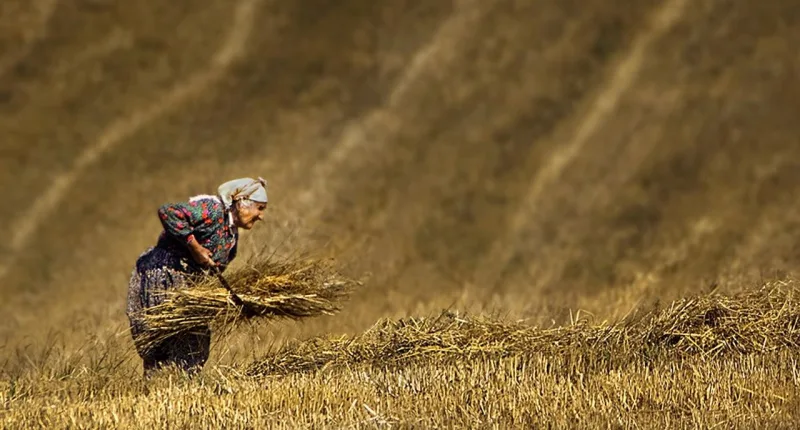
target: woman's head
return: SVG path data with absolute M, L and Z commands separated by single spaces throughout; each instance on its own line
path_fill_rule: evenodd
M 234 223 L 237 227 L 248 230 L 252 228 L 257 221 L 263 220 L 263 213 L 267 206 L 267 202 L 260 202 L 249 199 L 240 199 L 235 201 L 232 212 Z
M 218 190 L 221 197 L 226 206 L 231 207 L 235 225 L 241 228 L 250 230 L 256 222 L 263 219 L 263 212 L 266 208 L 268 202 L 266 188 L 266 181 L 260 177 L 258 179 L 244 178 L 229 181 L 221 185 Z

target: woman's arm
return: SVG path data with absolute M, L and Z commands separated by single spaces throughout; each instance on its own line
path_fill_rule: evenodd
M 187 244 L 193 240 L 194 228 L 203 222 L 203 217 L 202 212 L 198 206 L 187 203 L 173 203 L 162 205 L 158 210 L 158 216 L 165 231 L 182 242 Z
M 162 205 L 158 210 L 159 219 L 166 232 L 186 245 L 194 260 L 198 263 L 205 266 L 212 266 L 217 264 L 212 260 L 212 252 L 201 245 L 195 239 L 194 234 L 195 228 L 209 221 L 209 213 L 207 205 L 196 202 L 188 203 L 175 203 Z

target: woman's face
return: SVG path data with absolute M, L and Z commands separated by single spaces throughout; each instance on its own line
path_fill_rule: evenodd
M 263 213 L 267 205 L 266 203 L 257 202 L 246 200 L 241 200 L 236 203 L 236 208 L 233 213 L 234 217 L 234 222 L 237 227 L 249 230 L 252 228 L 257 221 L 263 220 Z

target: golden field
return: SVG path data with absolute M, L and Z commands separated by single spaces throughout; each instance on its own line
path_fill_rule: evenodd
M 0 419 L 4 428 L 364 427 L 791 428 L 797 425 L 797 306 L 793 294 L 800 255 L 800 80 L 800 9 L 790 2 L 687 0 L 278 1 L 266 0 L 207 1 L 9 0 L 0 5 L 0 168 L 5 201 L 0 207 L 4 238 L 0 247 L 0 364 Z M 269 181 L 268 220 L 243 235 L 238 268 L 261 253 L 334 257 L 343 272 L 364 282 L 336 316 L 248 325 L 214 341 L 211 360 L 196 381 L 167 374 L 146 385 L 129 336 L 124 312 L 127 281 L 136 257 L 158 237 L 157 206 L 215 190 L 225 179 L 261 175 Z M 721 303 L 706 319 L 706 307 L 674 308 L 693 300 Z M 758 296 L 761 286 L 780 286 L 781 295 Z M 657 342 L 647 333 L 673 333 Z

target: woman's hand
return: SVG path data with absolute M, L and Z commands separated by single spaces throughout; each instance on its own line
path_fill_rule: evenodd
M 210 267 L 219 265 L 212 259 L 212 252 L 199 244 L 195 239 L 188 243 L 188 248 L 194 260 L 199 264 L 204 267 Z

